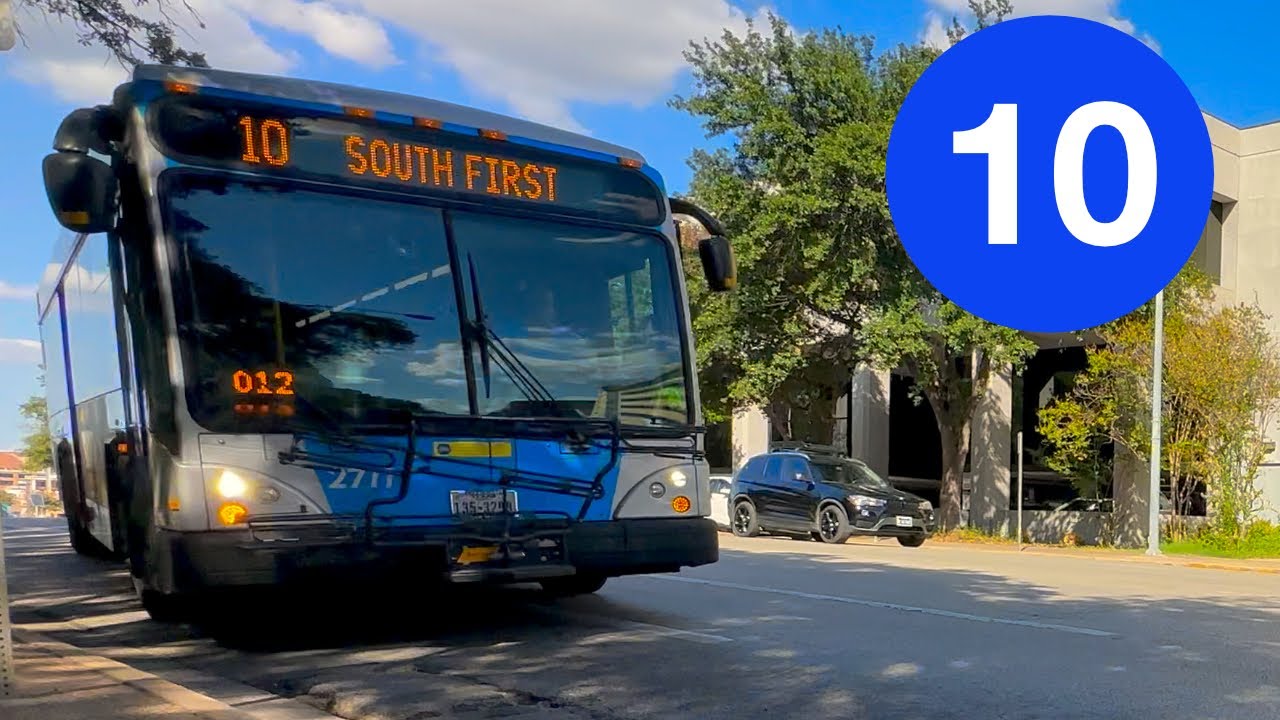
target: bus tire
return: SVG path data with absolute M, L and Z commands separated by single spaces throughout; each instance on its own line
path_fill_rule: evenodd
M 190 599 L 182 595 L 166 595 L 150 589 L 145 589 L 140 592 L 140 598 L 143 608 L 154 621 L 162 623 L 179 623 L 190 619 L 193 615 L 193 604 Z
M 589 574 L 580 574 L 571 576 L 547 579 L 539 582 L 544 592 L 554 597 L 568 597 L 595 593 L 604 587 L 607 581 L 607 577 L 603 575 Z
M 81 525 L 75 517 L 69 514 L 67 517 L 68 523 L 68 532 L 71 546 L 76 553 L 83 556 L 91 557 L 95 554 L 94 549 L 94 540 L 86 530 Z

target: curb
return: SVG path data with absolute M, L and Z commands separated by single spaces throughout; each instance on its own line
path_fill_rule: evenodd
M 1089 560 L 1099 560 L 1111 562 L 1120 562 L 1200 569 L 1280 575 L 1280 567 L 1260 567 L 1203 561 L 1188 560 L 1184 561 L 1168 559 L 1173 556 L 1162 556 L 1158 559 L 1147 556 L 1128 557 L 1110 554 L 1104 551 L 1088 553 L 1058 552 L 1018 548 L 1014 546 L 984 546 L 978 543 L 935 541 L 933 546 L 955 549 L 976 549 L 983 552 L 1003 553 Z
M 12 633 L 15 645 L 23 645 L 40 652 L 61 657 L 85 670 L 97 673 L 123 685 L 148 694 L 167 704 L 175 706 L 209 720 L 252 720 L 252 715 L 210 697 L 115 660 L 96 655 L 86 650 L 48 638 L 35 632 L 13 628 Z

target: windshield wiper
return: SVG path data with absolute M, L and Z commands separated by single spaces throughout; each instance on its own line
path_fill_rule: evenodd
M 490 326 L 485 312 L 472 256 L 468 252 L 468 262 L 475 316 L 469 323 L 473 337 L 479 344 L 482 371 L 485 388 L 485 397 L 489 398 L 491 394 L 491 382 L 490 357 L 529 400 L 546 405 L 553 409 L 560 409 L 559 403 L 514 352 L 510 350 Z

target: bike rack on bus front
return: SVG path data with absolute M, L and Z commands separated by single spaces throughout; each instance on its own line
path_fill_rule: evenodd
M 359 541 L 372 545 L 420 545 L 459 539 L 506 543 L 523 541 L 538 533 L 564 536 L 573 524 L 584 519 L 593 502 L 604 497 L 603 480 L 617 465 L 622 448 L 620 423 L 616 420 L 601 418 L 489 418 L 425 416 L 412 418 L 408 425 L 403 449 L 345 436 L 324 437 L 321 433 L 300 433 L 287 451 L 281 453 L 282 462 L 313 468 L 395 472 L 402 481 L 395 497 L 376 498 L 367 503 L 363 516 L 304 513 L 250 517 L 246 519 L 254 543 L 250 547 L 289 545 L 339 545 Z M 436 477 L 475 481 L 475 477 L 448 472 L 449 467 L 488 467 L 478 462 L 450 457 L 424 456 L 416 447 L 420 423 L 439 424 L 446 422 L 456 431 L 458 422 L 488 426 L 482 435 L 494 437 L 572 438 L 575 445 L 584 450 L 606 446 L 599 430 L 608 430 L 609 459 L 589 481 L 562 475 L 521 470 L 504 471 L 494 483 L 504 490 L 523 489 L 556 493 L 584 498 L 576 517 L 566 512 L 513 512 L 505 508 L 502 512 L 462 519 L 452 515 L 404 515 L 378 518 L 374 509 L 403 502 L 408 495 L 413 474 L 428 473 Z M 319 453 L 298 447 L 311 434 L 331 445 L 364 455 L 381 454 L 388 460 L 376 465 L 338 452 Z M 292 532 L 295 537 L 267 539 L 264 535 Z M 513 535 L 513 528 L 528 526 L 537 529 Z M 415 540 L 389 540 L 387 536 L 417 536 Z M 396 452 L 404 454 L 399 469 L 394 469 Z M 500 523 L 501 531 L 480 529 Z M 453 521 L 443 525 L 427 521 Z M 303 539 L 308 530 L 312 539 Z

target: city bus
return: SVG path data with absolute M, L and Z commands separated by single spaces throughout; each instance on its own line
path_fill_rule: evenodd
M 451 583 L 533 583 L 555 597 L 595 592 L 612 576 L 673 572 L 718 561 L 718 542 L 710 502 L 684 259 L 699 263 L 709 291 L 728 292 L 737 283 L 732 249 L 718 220 L 688 199 L 667 195 L 661 175 L 636 152 L 592 138 L 456 104 L 358 87 L 207 69 L 142 65 L 105 105 L 75 109 L 61 123 L 42 169 L 49 203 L 64 232 L 37 290 L 51 433 L 71 541 L 76 551 L 126 562 L 144 609 L 158 621 L 187 617 L 197 600 L 222 592 L 384 572 Z

